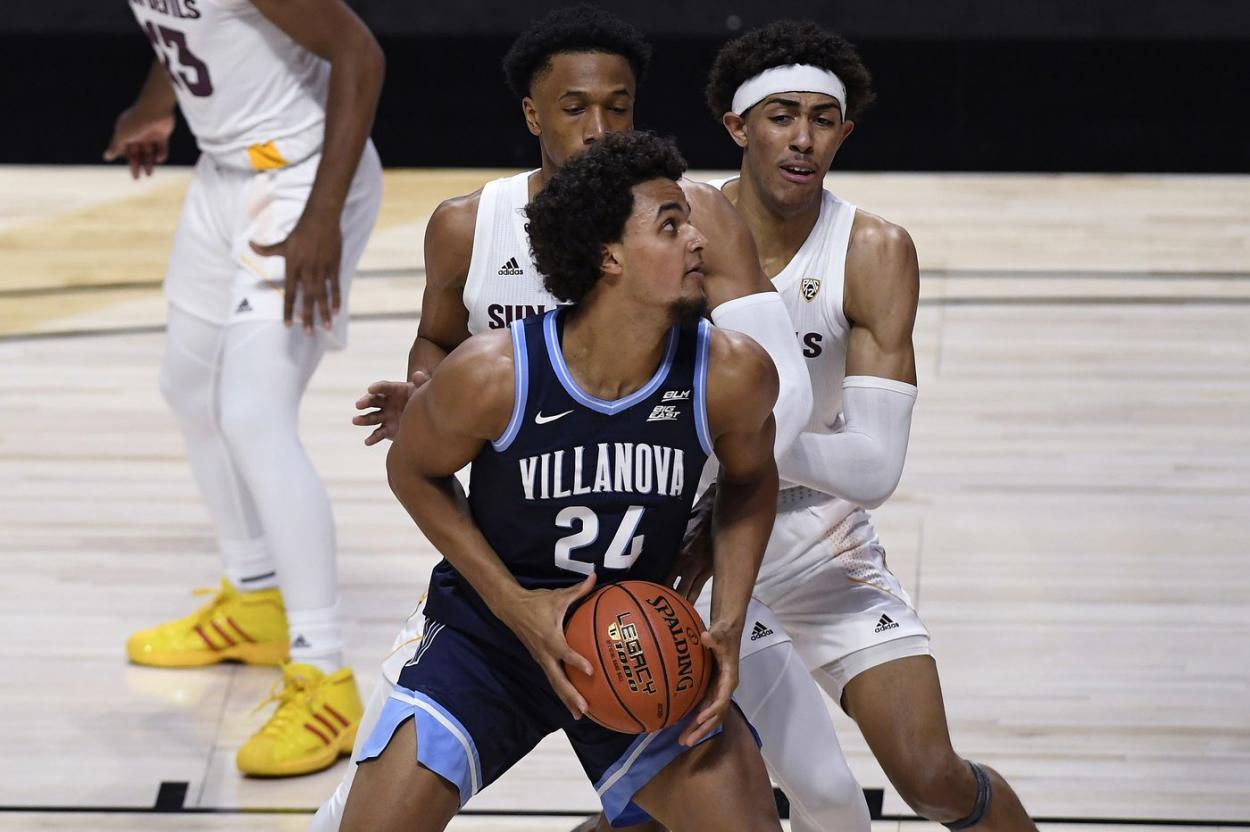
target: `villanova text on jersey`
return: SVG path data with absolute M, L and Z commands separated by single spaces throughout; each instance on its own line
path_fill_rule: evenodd
M 649 381 L 635 393 L 610 402 L 581 391 L 565 364 L 560 346 L 567 309 L 559 309 L 512 324 L 515 393 L 513 413 L 504 435 L 481 451 L 472 464 L 469 505 L 476 524 L 521 585 L 531 589 L 570 586 L 595 571 L 599 584 L 627 579 L 663 582 L 670 573 L 683 536 L 700 475 L 711 450 L 705 394 L 710 325 L 706 321 L 669 331 L 662 361 Z M 528 655 L 512 633 L 489 610 L 467 581 L 444 559 L 432 573 L 426 613 L 432 619 L 509 650 Z

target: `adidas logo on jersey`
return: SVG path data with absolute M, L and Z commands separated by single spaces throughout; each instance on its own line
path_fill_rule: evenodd
M 296 648 L 310 648 L 310 644 L 303 634 L 299 634 L 291 644 L 291 647 Z
M 515 257 L 510 258 L 499 268 L 497 273 L 501 276 L 519 276 L 525 273 L 520 267 Z
M 675 390 L 664 391 L 662 398 L 663 402 L 690 400 L 690 390 L 683 390 L 681 391 Z
M 894 621 L 887 615 L 883 614 L 879 620 L 875 630 L 876 633 L 880 633 L 887 630 L 897 628 L 901 625 Z
M 237 306 L 235 310 L 236 314 L 254 311 L 247 298 L 243 298 Z
M 774 631 L 766 626 L 760 621 L 755 621 L 750 637 L 750 641 L 756 641 L 762 638 L 774 635 Z
M 675 405 L 656 405 L 653 409 L 646 422 L 665 421 L 676 420 L 681 413 Z

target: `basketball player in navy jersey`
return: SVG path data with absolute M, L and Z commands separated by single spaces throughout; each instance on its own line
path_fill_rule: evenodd
M 491 182 L 478 192 L 446 200 L 432 215 L 426 234 L 426 279 L 419 330 L 408 357 L 409 382 L 375 382 L 356 407 L 371 411 L 354 417 L 354 423 L 372 428 L 366 445 L 394 437 L 407 398 L 451 350 L 468 338 L 529 314 L 549 310 L 560 303 L 545 287 L 520 219 L 524 207 L 565 162 L 614 132 L 632 129 L 637 86 L 649 64 L 650 48 L 637 28 L 600 9 L 584 5 L 556 10 L 539 20 L 518 37 L 503 60 L 507 81 L 520 103 L 528 130 L 537 137 L 541 167 L 520 175 Z M 684 179 L 682 184 L 701 230 L 712 241 L 704 255 L 704 286 L 715 325 L 748 334 L 768 351 L 780 378 L 775 410 L 777 451 L 789 446 L 806 420 L 811 400 L 810 384 L 785 306 L 759 267 L 751 235 L 727 199 L 714 188 Z M 418 637 L 422 620 L 415 616 L 402 628 L 382 669 L 382 691 L 394 684 L 402 667 L 402 647 Z M 335 832 L 354 775 L 350 768 L 337 790 L 319 810 L 313 827 L 319 832 Z M 374 691 L 362 721 L 364 735 L 381 707 L 381 691 Z M 760 647 L 786 638 L 779 623 L 770 636 L 751 644 Z M 764 609 L 752 616 L 769 620 Z
M 780 830 L 766 772 L 746 723 L 730 706 L 742 629 L 754 579 L 772 523 L 777 485 L 771 411 L 777 391 L 776 371 L 766 353 L 749 338 L 715 329 L 701 319 L 704 237 L 690 222 L 691 208 L 678 181 L 686 165 L 672 144 L 647 133 L 613 134 L 561 168 L 527 210 L 532 248 L 553 295 L 574 305 L 513 323 L 508 331 L 475 336 L 456 349 L 410 401 L 387 462 L 392 489 L 445 559 L 432 573 L 424 631 L 364 749 L 341 825 L 344 830 L 442 830 L 463 805 L 554 730 L 565 730 L 613 822 L 625 818 L 635 804 L 674 830 Z M 706 639 L 716 655 L 717 672 L 704 705 L 673 728 L 640 737 L 613 732 L 582 718 L 587 705 L 568 680 L 561 663 L 592 673 L 590 662 L 570 650 L 561 628 L 568 608 L 601 580 L 663 580 L 672 569 L 704 461 L 714 452 L 722 465 L 712 533 L 716 587 Z M 474 471 L 467 506 L 459 499 L 452 475 L 470 461 Z

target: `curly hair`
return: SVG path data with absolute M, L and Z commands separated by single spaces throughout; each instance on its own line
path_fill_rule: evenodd
M 508 86 L 517 98 L 529 96 L 534 79 L 549 70 L 552 56 L 563 53 L 590 52 L 619 55 L 630 63 L 636 82 L 641 82 L 651 58 L 651 49 L 640 30 L 618 17 L 587 3 L 555 10 L 535 22 L 517 38 L 503 58 L 503 69 Z
M 531 250 L 548 291 L 561 300 L 578 303 L 586 297 L 601 278 L 604 246 L 621 240 L 634 205 L 633 186 L 661 177 L 677 182 L 688 166 L 673 141 L 647 131 L 632 131 L 608 135 L 563 165 L 525 209 Z
M 795 64 L 812 65 L 835 72 L 845 85 L 847 93 L 845 118 L 858 118 L 875 99 L 871 76 L 852 44 L 840 36 L 811 21 L 779 20 L 729 41 L 718 52 L 711 70 L 706 92 L 707 102 L 716 121 L 732 109 L 732 97 L 743 83 L 770 68 Z

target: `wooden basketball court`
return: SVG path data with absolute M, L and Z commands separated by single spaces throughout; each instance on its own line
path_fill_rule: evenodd
M 890 558 L 932 631 L 956 748 L 1001 770 L 1047 830 L 1108 826 L 1250 826 L 1250 177 L 917 175 L 831 176 L 837 193 L 912 230 L 924 274 L 916 340 L 921 388 L 906 471 L 898 492 L 874 517 Z M 164 316 L 160 282 L 189 170 L 171 168 L 136 186 L 122 168 L 0 168 L 0 533 L 7 583 L 1 599 L 0 829 L 301 830 L 344 770 L 284 781 L 244 780 L 234 768 L 234 751 L 265 717 L 253 711 L 278 676 L 273 669 L 227 666 L 173 672 L 126 665 L 123 645 L 130 631 L 192 610 L 191 588 L 216 584 L 219 574 L 212 534 L 156 383 Z M 441 198 L 470 190 L 501 171 L 389 171 L 382 215 L 353 290 L 351 344 L 326 358 L 308 393 L 302 416 L 304 439 L 328 484 L 336 512 L 349 658 L 366 693 L 402 619 L 414 605 L 436 556 L 386 488 L 383 448 L 364 448 L 364 432 L 350 424 L 354 400 L 373 379 L 400 377 L 421 308 L 424 221 Z M 596 803 L 563 741 L 554 738 L 475 801 L 452 830 L 566 830 Z M 849 720 L 837 715 L 842 742 L 862 786 L 883 792 L 877 832 L 917 829 Z

